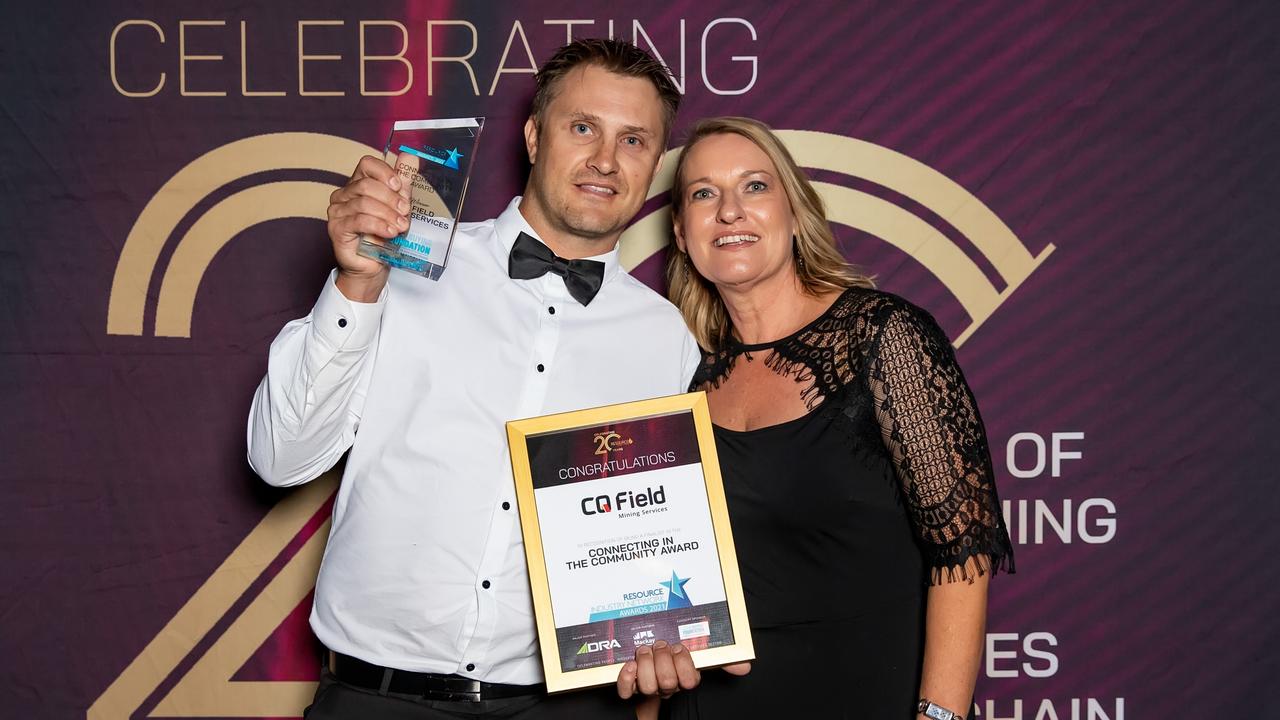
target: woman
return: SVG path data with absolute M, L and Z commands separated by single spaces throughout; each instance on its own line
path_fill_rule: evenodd
M 698 690 L 676 693 L 665 708 L 673 718 L 848 717 L 883 719 L 924 717 L 927 704 L 968 715 L 983 642 L 988 577 L 998 568 L 1013 569 L 1011 545 L 1000 511 L 983 424 L 948 340 L 927 312 L 880 290 L 842 260 L 818 195 L 778 139 L 764 124 L 745 118 L 715 118 L 697 124 L 676 168 L 672 202 L 676 240 L 668 270 L 672 297 L 704 349 L 704 361 L 692 384 L 708 393 L 757 657 L 748 676 L 704 672 Z

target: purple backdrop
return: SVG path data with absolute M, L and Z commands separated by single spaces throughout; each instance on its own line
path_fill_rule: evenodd
M 677 134 L 700 116 L 743 113 L 788 130 L 816 131 L 889 148 L 948 177 L 1005 223 L 1032 258 L 1051 251 L 961 344 L 959 356 L 982 407 L 1016 545 L 1019 573 L 995 579 L 977 707 L 982 718 L 1254 717 L 1280 667 L 1276 613 L 1276 474 L 1271 457 L 1280 394 L 1273 376 L 1277 270 L 1280 8 L 1261 2 L 671 2 L 661 11 L 589 2 L 285 4 L 135 2 L 125 7 L 57 0 L 0 9 L 3 259 L 0 263 L 0 389 L 9 400 L 2 418 L 0 677 L 14 718 L 147 717 L 187 677 L 326 520 L 327 505 L 313 505 L 301 530 L 256 567 L 204 632 L 183 639 L 170 623 L 287 493 L 266 488 L 244 463 L 244 420 L 272 338 L 284 322 L 307 313 L 331 260 L 320 221 L 282 216 L 239 231 L 204 268 L 187 338 L 155 332 L 163 278 L 181 237 L 222 200 L 267 183 L 341 182 L 325 161 L 254 169 L 183 200 L 144 285 L 141 331 L 112 330 L 107 318 L 126 241 L 147 204 L 187 164 L 234 141 L 270 133 L 318 133 L 380 146 L 392 118 L 485 115 L 489 120 L 465 218 L 493 216 L 523 183 L 520 132 L 532 86 L 530 74 L 495 70 L 526 65 L 523 38 L 539 61 L 564 41 L 568 19 L 576 36 L 616 34 L 656 48 L 684 84 Z M 197 716 L 291 715 L 246 689 L 255 681 L 313 681 L 317 671 L 304 619 L 310 596 L 275 613 L 285 617 Z M 972 323 L 965 306 L 915 252 L 848 225 L 836 227 L 843 251 L 891 289 L 930 309 L 955 339 Z M 1000 292 L 1009 285 L 976 240 L 952 222 L 965 208 L 933 204 L 834 164 L 812 169 L 816 179 L 901 208 L 950 240 Z M 396 55 L 402 35 L 387 19 L 404 25 L 413 83 L 398 97 L 367 94 L 400 89 L 409 76 L 399 60 L 360 61 L 362 31 L 368 55 Z M 646 283 L 659 283 L 660 251 L 634 270 Z M 305 36 L 305 64 L 305 91 L 344 95 L 300 95 L 299 32 Z M 141 654 L 170 646 L 166 665 Z M 107 695 L 128 684 L 136 701 Z M 248 705 L 217 705 L 224 694 Z

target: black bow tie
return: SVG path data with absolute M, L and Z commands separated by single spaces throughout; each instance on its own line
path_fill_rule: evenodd
M 605 263 L 599 261 L 582 259 L 566 260 L 557 256 L 545 244 L 521 231 L 509 255 L 509 276 L 514 279 L 534 279 L 542 276 L 549 271 L 562 277 L 570 295 L 582 305 L 587 306 L 599 291 L 603 281 Z

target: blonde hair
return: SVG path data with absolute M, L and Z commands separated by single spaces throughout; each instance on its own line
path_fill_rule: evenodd
M 734 134 L 744 137 L 762 150 L 775 166 L 796 223 L 794 242 L 796 261 L 795 273 L 805 292 L 815 296 L 852 287 L 874 287 L 873 280 L 848 263 L 839 252 L 820 197 L 782 142 L 766 124 L 746 117 L 717 117 L 699 121 L 693 128 L 677 161 L 672 192 L 672 212 L 674 221 L 678 223 L 684 207 L 683 176 L 689 151 L 698 142 L 713 135 Z M 722 299 L 714 286 L 697 272 L 685 252 L 672 242 L 668 258 L 667 275 L 670 299 L 679 309 L 695 338 L 704 349 L 714 352 L 721 348 L 731 333 L 732 324 Z

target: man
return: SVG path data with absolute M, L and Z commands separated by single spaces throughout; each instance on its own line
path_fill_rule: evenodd
M 523 130 L 532 170 L 525 189 L 497 219 L 459 226 L 447 270 L 439 283 L 397 272 L 355 253 L 361 234 L 389 239 L 408 227 L 406 192 L 396 172 L 379 158 L 364 157 L 349 182 L 331 196 L 328 227 L 337 266 L 308 317 L 287 324 L 272 345 L 268 372 L 255 395 L 248 428 L 250 464 L 270 485 L 285 486 L 307 482 L 330 468 L 350 448 L 310 619 L 317 637 L 331 651 L 309 718 L 558 717 L 581 714 L 627 717 L 633 710 L 607 690 L 545 697 L 504 428 L 507 420 L 684 392 L 698 359 L 698 349 L 675 308 L 618 267 L 617 240 L 644 201 L 663 154 L 680 98 L 664 67 L 649 55 L 621 41 L 589 40 L 562 47 L 540 70 L 532 113 Z M 618 693 L 666 694 L 699 680 L 686 650 L 678 645 L 646 650 L 620 676 Z

